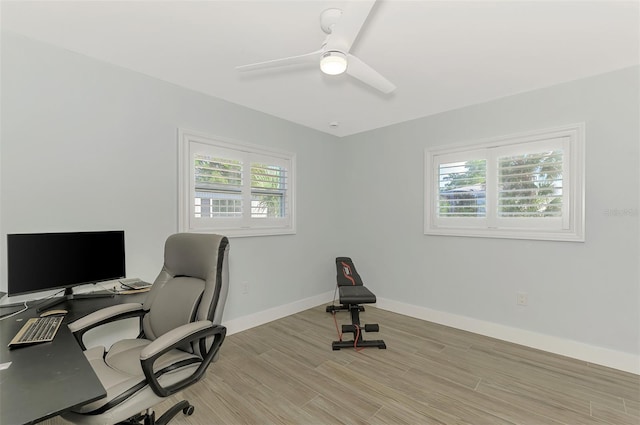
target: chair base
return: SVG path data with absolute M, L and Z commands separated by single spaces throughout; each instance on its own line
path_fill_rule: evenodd
M 187 416 L 193 415 L 195 408 L 188 401 L 182 400 L 168 410 L 157 419 L 155 417 L 155 412 L 150 408 L 146 413 L 137 415 L 125 421 L 119 423 L 116 425 L 165 425 L 171 421 L 180 411 Z

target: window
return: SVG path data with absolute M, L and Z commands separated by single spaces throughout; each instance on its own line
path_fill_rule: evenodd
M 180 130 L 180 171 L 180 231 L 217 232 L 230 236 L 247 236 L 285 234 L 295 233 L 294 206 L 294 174 L 295 154 L 275 151 L 252 145 L 223 140 Z
M 584 241 L 584 147 L 584 124 L 577 124 L 564 127 L 498 138 L 471 145 L 425 150 L 425 234 L 579 241 Z

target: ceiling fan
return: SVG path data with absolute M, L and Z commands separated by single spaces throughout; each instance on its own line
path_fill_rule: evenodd
M 386 94 L 395 90 L 396 86 L 379 73 L 357 57 L 349 53 L 352 45 L 375 3 L 375 0 L 349 0 L 344 11 L 333 8 L 323 11 L 320 18 L 322 30 L 328 34 L 320 49 L 306 54 L 261 62 L 235 67 L 239 71 L 251 71 L 269 68 L 309 63 L 319 63 L 321 71 L 329 75 L 337 75 L 345 73 Z

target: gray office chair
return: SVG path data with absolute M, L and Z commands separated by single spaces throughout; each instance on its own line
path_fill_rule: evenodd
M 109 424 L 124 423 L 165 424 L 181 411 L 190 416 L 195 408 L 184 399 L 156 420 L 152 407 L 167 397 L 196 382 L 203 377 L 207 368 L 217 355 L 226 333 L 226 328 L 220 325 L 228 289 L 228 241 L 226 237 L 210 234 L 175 234 L 168 238 L 165 245 L 164 265 L 147 296 L 144 304 L 132 303 L 117 305 L 100 310 L 71 323 L 69 327 L 84 350 L 86 356 L 107 392 L 106 397 L 63 414 L 63 418 L 77 424 Z M 107 351 L 102 346 L 85 349 L 82 336 L 89 330 L 106 323 L 131 317 L 140 317 L 141 334 L 138 338 L 118 341 Z

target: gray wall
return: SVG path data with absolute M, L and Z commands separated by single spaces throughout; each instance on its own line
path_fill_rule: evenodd
M 230 320 L 332 291 L 334 282 L 333 256 L 351 255 L 365 281 L 378 297 L 630 353 L 640 354 L 638 206 L 639 179 L 638 67 L 498 100 L 341 139 L 310 130 L 279 119 L 50 46 L 7 34 L 2 39 L 2 98 L 0 234 L 45 231 L 125 229 L 127 237 L 129 275 L 153 280 L 160 267 L 164 238 L 177 230 L 177 127 L 296 152 L 297 156 L 297 235 L 233 239 L 231 260 L 232 286 L 224 318 Z M 577 122 L 586 122 L 586 243 L 579 243 L 431 236 L 423 235 L 423 155 L 425 147 L 480 139 Z M 517 291 L 529 292 L 529 307 L 516 307 Z M 1 288 L 6 288 L 5 254 L 0 252 L 2 260 Z M 624 216 L 606 215 L 606 210 L 635 210 Z M 249 294 L 241 294 L 243 283 L 248 282 Z M 547 273 L 537 272 L 544 263 Z M 334 173 L 325 173 L 330 164 Z
M 344 183 L 349 190 L 340 202 L 350 213 L 347 217 L 345 248 L 354 258 L 361 274 L 378 296 L 405 303 L 635 354 L 640 353 L 639 230 L 639 103 L 638 68 L 631 68 L 436 115 L 349 137 L 344 142 L 344 158 L 350 170 Z M 432 236 L 423 235 L 423 154 L 426 147 L 467 142 L 584 121 L 586 128 L 586 243 Z M 529 293 L 529 307 L 515 305 L 518 290 Z M 624 215 L 612 215 L 614 210 L 625 211 Z
M 2 34 L 2 59 L 1 231 L 3 242 L 7 233 L 125 229 L 128 275 L 153 280 L 161 268 L 164 239 L 177 231 L 177 131 L 178 127 L 295 152 L 297 157 L 297 235 L 232 239 L 230 262 L 232 283 L 225 315 L 227 320 L 330 291 L 334 284 L 332 258 L 336 256 L 333 201 L 333 177 L 326 174 L 324 166 L 332 160 L 336 142 L 333 137 L 285 121 L 57 48 L 9 34 Z M 6 255 L 2 255 L 2 288 L 6 288 Z M 248 295 L 241 292 L 246 281 L 249 289 Z

